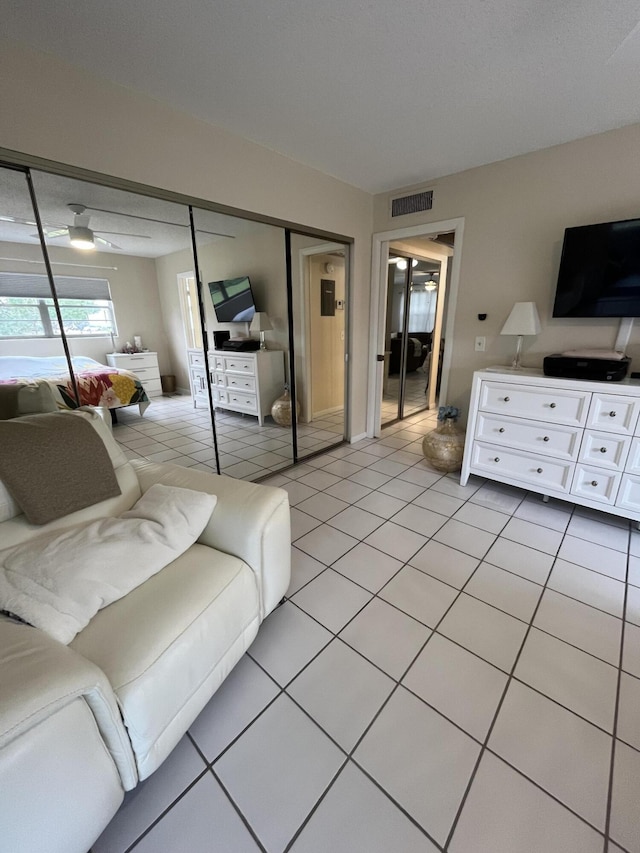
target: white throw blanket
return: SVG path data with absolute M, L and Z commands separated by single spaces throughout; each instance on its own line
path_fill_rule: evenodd
M 154 484 L 131 509 L 120 516 L 101 519 L 64 530 L 56 530 L 33 539 L 26 543 L 0 552 L 0 607 L 67 644 L 84 628 L 96 612 L 134 589 L 186 551 L 197 539 L 210 519 L 217 500 L 215 496 L 194 490 Z

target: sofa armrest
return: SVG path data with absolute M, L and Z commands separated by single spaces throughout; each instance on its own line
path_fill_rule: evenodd
M 46 850 L 52 853 L 85 853 L 114 816 L 123 799 L 125 785 L 132 788 L 137 779 L 131 748 L 108 682 L 100 670 L 75 652 L 33 628 L 0 616 L 0 791 L 2 835 L 0 849 L 19 853 Z
M 288 496 L 285 490 L 166 463 L 154 463 L 143 460 L 132 460 L 143 494 L 154 482 L 216 494 L 218 500 L 210 521 L 199 538 L 200 543 L 240 558 L 253 570 L 257 578 L 260 597 L 261 619 L 271 612 L 287 591 L 290 579 L 291 544 L 290 515 Z
M 80 697 L 90 709 L 100 734 L 116 767 L 124 789 L 129 790 L 137 785 L 137 774 L 133 752 L 111 687 L 105 675 L 100 669 L 73 650 L 37 629 L 4 617 L 0 617 L 0 752 L 12 742 L 29 734 L 32 729 Z

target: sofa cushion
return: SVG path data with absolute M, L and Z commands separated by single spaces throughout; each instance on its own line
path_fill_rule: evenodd
M 216 503 L 216 496 L 191 490 L 155 484 L 131 509 L 119 517 L 102 519 L 61 531 L 55 530 L 12 548 L 0 551 L 0 609 L 10 612 L 66 644 L 85 626 L 98 610 L 130 592 L 181 554 L 195 542 L 209 520 Z
M 145 779 L 163 761 L 254 638 L 259 626 L 259 598 L 254 574 L 242 560 L 196 543 L 178 559 L 123 598 L 100 611 L 72 642 L 71 647 L 99 666 L 106 674 L 116 694 L 135 754 L 140 778 Z
M 36 524 L 43 524 L 88 506 L 118 495 L 120 491 L 111 460 L 103 442 L 88 422 L 70 413 L 56 412 L 28 416 L 0 422 L 0 476 L 30 522 Z

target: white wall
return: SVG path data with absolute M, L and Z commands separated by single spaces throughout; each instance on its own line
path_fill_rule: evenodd
M 414 214 L 390 220 L 389 197 L 405 193 L 399 190 L 374 198 L 374 231 L 378 232 L 464 216 L 464 236 L 461 258 L 460 285 L 455 322 L 448 402 L 467 409 L 473 370 L 494 364 L 509 364 L 515 349 L 515 339 L 498 334 L 515 301 L 536 301 L 544 329 L 536 339 L 525 339 L 523 364 L 540 367 L 545 354 L 582 346 L 612 348 L 618 327 L 618 320 L 560 320 L 550 318 L 564 231 L 566 227 L 611 220 L 640 217 L 640 124 L 438 179 L 426 185 L 434 189 L 434 208 L 427 214 Z M 628 351 L 634 360 L 634 369 L 640 369 L 640 323 L 636 324 Z M 474 353 L 474 339 L 478 334 L 487 337 L 486 353 Z M 487 320 L 480 322 L 477 313 L 487 313 Z
M 352 433 L 365 431 L 367 366 L 369 354 L 368 309 L 372 199 L 370 195 L 223 130 L 187 116 L 152 99 L 94 77 L 52 57 L 6 41 L 0 47 L 0 146 L 5 148 L 223 204 L 354 238 L 352 299 L 356 323 L 352 353 Z
M 90 257 L 68 248 L 47 246 L 54 274 L 105 278 L 109 281 L 118 330 L 117 348 L 121 349 L 127 341 L 133 342 L 134 335 L 140 335 L 145 348 L 157 352 L 161 373 L 168 372 L 170 367 L 169 353 L 157 285 L 155 262 L 151 259 L 95 252 Z M 58 339 L 29 339 L 0 341 L 0 354 L 37 356 L 60 355 L 63 347 Z M 91 357 L 104 363 L 106 354 L 112 350 L 110 337 L 93 337 L 84 339 L 69 337 L 71 354 Z M 21 258 L 38 261 L 43 260 L 39 245 L 0 242 L 0 257 Z M 45 273 L 45 265 L 5 261 L 0 261 L 0 271 Z M 88 264 L 80 269 L 77 263 Z M 76 265 L 66 267 L 65 262 Z

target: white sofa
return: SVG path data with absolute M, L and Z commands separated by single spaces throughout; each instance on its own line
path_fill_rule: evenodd
M 0 483 L 0 546 L 4 549 L 51 530 L 118 514 L 130 508 L 153 483 L 162 483 L 216 494 L 218 499 L 212 518 L 195 545 L 136 589 L 98 612 L 67 647 L 37 629 L 4 616 L 0 617 L 0 801 L 1 817 L 0 852 L 86 853 L 116 812 L 125 792 L 150 775 L 164 760 L 253 640 L 262 620 L 277 605 L 288 588 L 290 573 L 290 525 L 287 493 L 282 490 L 166 464 L 126 460 L 103 421 L 94 424 L 110 453 L 122 494 L 42 526 L 30 525 Z

